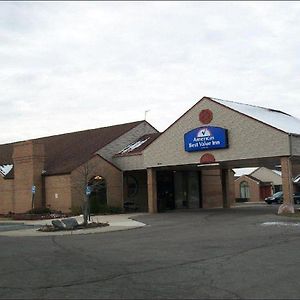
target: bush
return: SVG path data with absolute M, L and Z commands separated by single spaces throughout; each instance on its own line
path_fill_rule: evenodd
M 26 212 L 28 214 L 50 214 L 51 212 L 52 211 L 48 208 L 44 207 L 39 207 L 41 208 L 34 208 Z
M 71 209 L 72 214 L 75 215 L 81 215 L 83 213 L 82 208 L 83 207 L 77 206 L 72 206 Z
M 236 198 L 236 201 L 237 203 L 248 202 L 249 199 L 247 198 Z
M 98 213 L 101 214 L 119 214 L 123 212 L 123 210 L 121 208 L 112 206 L 108 206 L 107 204 L 100 204 L 102 205 L 98 205 L 96 209 L 92 212 L 96 214 Z

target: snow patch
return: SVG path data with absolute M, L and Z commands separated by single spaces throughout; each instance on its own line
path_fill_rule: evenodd
M 265 222 L 260 225 L 265 226 L 295 226 L 293 227 L 297 226 L 300 226 L 300 223 L 284 222 L 279 222 L 275 221 L 273 222 Z
M 0 165 L 0 173 L 3 177 L 7 175 L 11 170 L 13 167 L 13 165 L 12 164 L 8 164 L 6 165 Z
M 123 154 L 128 153 L 134 150 L 135 149 L 139 148 L 140 146 L 150 139 L 150 137 L 145 138 L 147 139 L 140 140 L 130 144 L 123 149 L 119 152 L 117 153 L 119 154 Z
M 239 177 L 243 175 L 249 175 L 253 172 L 259 168 L 257 167 L 251 167 L 247 168 L 236 168 L 232 170 L 235 172 L 235 176 L 238 176 Z
M 300 181 L 300 174 L 296 176 L 294 180 L 294 183 L 299 183 Z
M 273 172 L 280 176 L 282 176 L 282 175 L 281 171 L 276 170 L 272 170 Z
M 213 98 L 211 99 L 232 109 L 254 118 L 258 120 L 274 127 L 288 133 L 300 134 L 300 120 L 294 117 L 283 112 L 267 108 L 241 103 Z

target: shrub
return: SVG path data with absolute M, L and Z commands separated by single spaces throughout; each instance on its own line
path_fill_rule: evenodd
M 247 198 L 236 198 L 236 202 L 239 203 L 244 202 L 248 202 L 249 199 Z
M 28 214 L 50 214 L 51 212 L 52 211 L 48 208 L 44 207 L 39 207 L 41 208 L 34 208 L 26 212 Z
M 71 209 L 72 214 L 75 215 L 79 215 L 83 213 L 82 211 L 82 207 L 78 206 L 72 206 Z
M 108 206 L 107 204 L 100 204 L 102 205 L 98 205 L 96 210 L 93 211 L 93 213 L 106 214 L 119 214 L 123 212 L 123 210 L 121 208 L 112 206 Z

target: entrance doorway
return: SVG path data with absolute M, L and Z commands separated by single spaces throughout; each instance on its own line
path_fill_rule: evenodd
M 157 199 L 158 211 L 161 212 L 163 211 L 175 209 L 174 188 L 174 179 L 173 172 L 171 171 L 158 171 L 157 174 Z
M 97 175 L 99 176 L 95 176 L 90 180 L 88 185 L 92 187 L 92 191 L 89 197 L 90 205 L 90 213 L 95 214 L 101 212 L 107 205 L 107 192 L 106 183 L 105 179 L 101 176 Z
M 198 171 L 157 171 L 157 192 L 158 210 L 159 212 L 167 210 L 177 209 L 192 208 L 202 208 L 201 185 L 201 173 Z

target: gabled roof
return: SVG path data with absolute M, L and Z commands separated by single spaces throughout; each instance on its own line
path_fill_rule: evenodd
M 275 128 L 288 133 L 300 135 L 300 120 L 286 113 L 281 111 L 263 107 L 247 104 L 225 100 L 215 98 L 205 97 L 210 99 L 231 109 L 246 115 L 262 122 Z
M 235 179 L 235 181 L 238 180 L 243 177 L 246 177 L 258 183 L 263 184 L 269 184 L 272 182 L 270 181 L 263 181 L 254 176 L 253 176 L 249 174 L 244 174 Z
M 249 174 L 247 175 L 243 175 L 257 182 L 261 183 L 263 182 L 259 179 Z
M 258 183 L 261 183 L 261 179 L 260 181 L 259 179 L 248 174 L 244 174 L 242 175 L 237 177 L 236 175 L 235 181 L 242 179 L 240 178 L 245 178 L 245 177 L 250 179 Z
M 246 176 L 252 179 L 254 179 L 258 181 L 262 182 L 264 182 L 255 176 L 256 171 L 263 168 L 271 172 L 272 172 L 281 177 L 281 171 L 269 169 L 265 167 L 250 167 L 248 168 L 237 168 L 233 169 L 234 173 L 235 173 L 234 176 L 237 177 Z M 270 182 L 268 181 L 267 181 L 265 182 Z
M 77 167 L 91 158 L 94 153 L 102 148 L 122 135 L 145 121 L 139 121 L 135 122 L 99 128 L 75 132 L 34 139 L 34 141 L 38 141 L 44 144 L 46 160 L 45 165 L 46 175 L 63 174 L 69 173 Z M 12 157 L 13 147 L 15 143 L 7 144 L 0 145 L 0 164 L 13 164 Z

